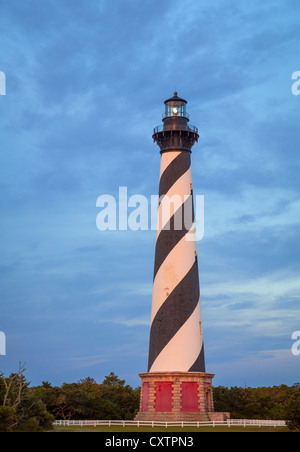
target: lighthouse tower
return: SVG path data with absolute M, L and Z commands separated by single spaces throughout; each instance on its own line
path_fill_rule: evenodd
M 196 242 L 191 164 L 191 149 L 199 137 L 197 128 L 189 124 L 189 116 L 186 110 L 187 101 L 179 97 L 175 91 L 174 96 L 165 101 L 165 111 L 163 115 L 163 124 L 154 129 L 153 139 L 159 146 L 161 155 L 158 216 L 155 253 L 151 320 L 148 365 L 148 372 L 140 374 L 142 382 L 141 391 L 140 410 L 135 419 L 142 420 L 193 420 L 224 419 L 225 413 L 213 413 L 212 382 L 213 374 L 205 373 L 205 365 L 200 300 L 198 265 Z

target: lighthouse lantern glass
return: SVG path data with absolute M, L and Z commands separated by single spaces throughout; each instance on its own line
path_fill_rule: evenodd
M 181 101 L 170 101 L 165 104 L 165 113 L 163 116 L 164 118 L 177 116 L 178 117 L 183 117 L 188 118 L 188 114 L 186 112 L 186 103 Z

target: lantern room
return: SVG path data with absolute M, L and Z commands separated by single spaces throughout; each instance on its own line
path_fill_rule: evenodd
M 165 112 L 163 115 L 163 121 L 168 118 L 184 118 L 189 121 L 189 116 L 186 111 L 186 107 L 187 101 L 179 97 L 178 96 L 176 90 L 173 97 L 168 99 L 164 102 L 165 104 Z

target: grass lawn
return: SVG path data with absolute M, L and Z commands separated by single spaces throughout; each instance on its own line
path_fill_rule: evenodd
M 185 427 L 181 428 L 175 427 L 170 427 L 166 428 L 162 427 L 144 427 L 128 426 L 124 427 L 120 426 L 95 426 L 97 427 L 89 426 L 68 426 L 70 427 L 62 426 L 55 426 L 53 431 L 58 432 L 95 432 L 118 433 L 141 432 L 157 433 L 156 432 L 166 433 L 207 432 L 288 432 L 287 427 L 272 427 L 266 426 L 262 427 L 254 426 L 249 426 L 245 427 L 241 426 L 235 426 L 229 427 L 225 426 L 207 427 Z

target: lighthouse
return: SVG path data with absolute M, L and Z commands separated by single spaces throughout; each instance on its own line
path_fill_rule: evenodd
M 186 107 L 188 102 L 174 92 L 174 96 L 164 101 L 165 109 L 162 119 L 162 124 L 154 128 L 153 140 L 159 146 L 161 155 L 159 187 L 159 199 L 155 251 L 148 365 L 147 372 L 141 374 L 141 387 L 140 410 L 136 417 L 137 420 L 200 420 L 222 420 L 228 417 L 228 413 L 215 413 L 213 406 L 212 383 L 213 374 L 206 373 L 201 313 L 199 278 L 191 164 L 191 156 L 192 148 L 199 138 L 197 127 L 190 125 Z

